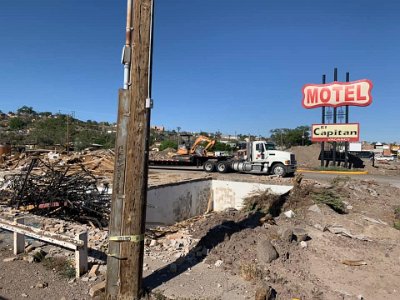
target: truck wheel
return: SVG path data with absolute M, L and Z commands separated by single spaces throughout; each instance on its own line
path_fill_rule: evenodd
M 272 168 L 272 174 L 283 177 L 286 175 L 286 170 L 283 164 L 282 163 L 279 163 L 275 164 Z
M 209 172 L 214 172 L 215 170 L 215 165 L 214 163 L 210 161 L 206 161 L 203 165 L 203 167 L 204 171 Z
M 217 171 L 221 173 L 226 173 L 230 170 L 229 169 L 228 165 L 224 162 L 219 162 L 217 165 Z

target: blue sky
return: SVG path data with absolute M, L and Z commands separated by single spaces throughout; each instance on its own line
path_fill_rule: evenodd
M 328 82 L 333 81 L 333 68 L 338 67 L 340 81 L 345 81 L 345 72 L 349 71 L 351 80 L 366 78 L 374 83 L 372 106 L 362 108 L 350 107 L 350 122 L 360 122 L 361 140 L 399 142 L 399 110 L 398 106 L 400 53 L 400 2 L 359 0 L 348 1 L 292 0 L 156 0 L 153 81 L 153 96 L 155 104 L 151 123 L 173 129 L 179 126 L 184 130 L 197 131 L 220 131 L 227 134 L 244 133 L 267 135 L 274 128 L 288 128 L 320 122 L 321 109 L 307 110 L 301 107 L 301 87 L 307 83 L 320 83 L 322 74 L 326 74 Z M 114 122 L 116 118 L 118 89 L 122 86 L 123 69 L 120 60 L 125 31 L 126 1 L 104 0 L 36 0 L 0 0 L 0 109 L 4 111 L 15 110 L 24 105 L 33 106 L 37 111 L 68 112 L 74 111 L 77 118 Z

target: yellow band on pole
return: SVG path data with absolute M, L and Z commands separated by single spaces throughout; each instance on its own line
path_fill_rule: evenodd
M 109 237 L 109 241 L 120 242 L 133 242 L 137 243 L 143 241 L 144 239 L 144 234 L 142 234 L 140 235 L 121 236 L 113 236 Z

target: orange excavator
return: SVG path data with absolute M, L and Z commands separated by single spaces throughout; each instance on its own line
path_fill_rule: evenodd
M 195 141 L 189 150 L 185 145 L 184 145 L 180 147 L 179 148 L 177 152 L 178 155 L 192 155 L 196 154 L 199 156 L 208 156 L 208 150 L 213 146 L 214 146 L 216 141 L 205 136 L 200 135 Z M 203 147 L 204 143 L 208 143 L 205 146 L 204 145 Z

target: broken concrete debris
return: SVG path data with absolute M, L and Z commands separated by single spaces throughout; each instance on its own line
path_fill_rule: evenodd
M 217 260 L 214 265 L 217 267 L 220 267 L 223 263 L 223 261 L 221 260 Z
M 284 214 L 287 218 L 291 218 L 295 217 L 295 213 L 291 210 L 287 211 L 285 211 Z
M 19 259 L 16 255 L 15 257 L 4 258 L 3 261 L 4 262 L 11 262 L 15 261 Z
M 89 272 L 88 276 L 91 277 L 96 277 L 99 272 L 99 269 L 100 265 L 96 264 L 94 265 L 93 265 Z
M 275 248 L 271 243 L 269 240 L 262 240 L 264 241 L 260 241 L 257 245 L 257 257 L 260 262 L 266 264 L 268 264 L 275 260 L 279 257 L 279 255 Z
M 278 228 L 278 234 L 279 234 L 282 241 L 289 242 L 290 244 L 294 238 L 293 234 L 293 230 L 290 228 Z
M 44 283 L 37 283 L 35 286 L 35 288 L 44 289 L 42 288 L 47 288 L 48 287 L 48 283 L 46 282 L 42 282 Z
M 256 289 L 255 300 L 275 300 L 277 296 L 277 293 L 275 289 L 274 289 L 270 286 L 265 287 L 263 286 L 264 287 L 259 287 Z
M 358 239 L 364 241 L 373 241 L 363 235 L 354 235 L 350 233 L 350 231 L 340 225 L 327 225 L 329 226 L 325 226 L 324 230 L 328 231 L 332 233 L 340 235 L 346 237 Z
M 313 204 L 315 205 L 310 206 L 308 210 L 316 213 L 320 213 L 318 214 L 322 213 L 321 210 L 317 204 Z
M 293 230 L 293 235 L 296 241 L 299 242 L 308 240 L 309 238 L 307 231 L 305 229 L 298 227 L 294 227 Z
M 95 297 L 101 294 L 105 291 L 106 283 L 106 281 L 103 281 L 97 284 L 92 286 L 89 291 L 89 296 L 91 297 Z
M 303 241 L 302 240 L 299 244 L 301 248 L 307 248 L 308 245 L 307 242 Z

